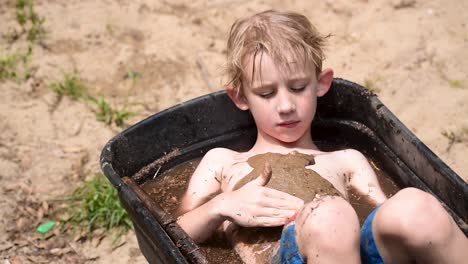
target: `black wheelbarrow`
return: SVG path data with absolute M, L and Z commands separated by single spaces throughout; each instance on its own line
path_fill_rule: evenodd
M 101 167 L 105 175 L 118 191 L 121 202 L 133 221 L 140 249 L 150 263 L 207 263 L 206 258 L 196 245 L 176 223 L 174 218 L 150 198 L 139 186 L 152 178 L 156 171 L 162 172 L 182 163 L 204 155 L 210 148 L 223 147 L 242 151 L 247 150 L 253 145 L 256 135 L 256 127 L 250 114 L 236 108 L 224 91 L 206 95 L 178 105 L 149 117 L 122 132 L 109 141 L 104 148 L 101 155 Z M 342 79 L 335 79 L 329 92 L 318 101 L 318 110 L 312 127 L 315 140 L 338 146 L 345 146 L 358 149 L 379 162 L 381 169 L 385 171 L 400 188 L 415 187 L 431 193 L 439 199 L 464 233 L 468 235 L 468 185 L 390 112 L 375 95 L 359 85 Z

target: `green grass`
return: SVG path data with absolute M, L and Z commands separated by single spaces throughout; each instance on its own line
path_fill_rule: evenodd
M 117 231 L 120 235 L 132 228 L 131 221 L 127 213 L 120 204 L 117 191 L 105 177 L 101 174 L 96 174 L 92 179 L 84 182 L 74 190 L 71 196 L 66 198 L 68 219 L 66 221 L 66 226 L 82 230 L 86 230 L 89 234 L 95 230 L 101 229 L 109 231 L 112 230 Z
M 125 125 L 125 121 L 134 116 L 136 113 L 126 110 L 126 106 L 119 110 L 113 109 L 104 97 L 102 97 L 98 100 L 90 100 L 95 103 L 98 109 L 97 108 L 96 116 L 97 120 L 106 123 L 107 125 L 111 125 L 113 123 L 118 126 L 121 127 Z
M 16 79 L 18 75 L 17 70 L 20 60 L 20 56 L 18 53 L 14 53 L 4 56 L 0 57 L 0 81 L 2 81 L 10 79 Z
M 49 88 L 60 96 L 69 96 L 72 100 L 85 99 L 89 99 L 89 95 L 87 93 L 87 88 L 80 78 L 75 74 L 64 74 L 63 80 L 61 81 L 54 82 L 49 85 Z
M 40 17 L 34 10 L 34 4 L 33 0 L 16 0 L 16 20 L 22 29 L 22 32 L 11 32 L 7 34 L 7 39 L 12 42 L 20 38 L 25 33 L 27 34 L 28 48 L 26 52 L 17 52 L 0 57 L 0 81 L 13 80 L 20 82 L 29 79 L 33 72 L 29 65 L 32 56 L 33 44 L 42 40 L 46 36 L 46 31 L 43 25 L 46 19 Z
M 135 112 L 127 111 L 125 106 L 120 110 L 114 111 L 114 121 L 117 126 L 122 127 L 124 126 L 126 121 L 130 118 L 136 115 L 136 113 Z
M 16 0 L 16 19 L 19 25 L 22 27 L 23 31 L 27 32 L 27 40 L 33 43 L 40 41 L 45 38 L 46 31 L 43 25 L 45 21 L 45 18 L 41 18 L 34 10 L 34 0 Z
M 10 54 L 4 55 L 0 57 L 0 82 L 7 80 L 14 80 L 18 82 L 24 80 L 28 79 L 31 75 L 31 70 L 29 67 L 29 63 L 31 59 L 32 55 L 32 49 L 33 48 L 29 47 L 27 53 L 23 54 L 24 53 L 17 52 Z
M 102 95 L 98 100 L 88 94 L 88 89 L 81 79 L 75 74 L 64 74 L 63 80 L 54 82 L 49 84 L 49 88 L 60 96 L 67 96 L 74 100 L 84 100 L 90 102 L 96 106 L 96 119 L 108 125 L 114 124 L 120 127 L 125 126 L 125 121 L 137 114 L 127 110 L 127 104 L 118 110 L 113 108 L 109 102 Z M 130 105 L 134 105 L 138 103 L 133 103 Z
M 126 74 L 125 78 L 130 79 L 134 82 L 135 82 L 139 79 L 143 77 L 142 76 L 141 73 L 138 72 L 131 69 L 129 69 Z
M 101 97 L 99 100 L 95 101 L 96 106 L 97 104 L 98 110 L 96 113 L 96 116 L 97 120 L 106 123 L 107 125 L 111 125 L 112 124 L 113 116 L 113 112 L 112 108 L 109 103 L 108 103 L 104 97 Z

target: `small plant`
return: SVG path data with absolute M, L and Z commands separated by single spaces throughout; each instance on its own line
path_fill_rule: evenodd
M 124 126 L 126 120 L 127 120 L 137 114 L 135 112 L 131 112 L 126 110 L 126 107 L 121 108 L 123 109 L 114 112 L 114 121 L 116 125 L 120 127 Z
M 73 74 L 65 74 L 63 80 L 60 82 L 54 82 L 49 85 L 50 89 L 56 93 L 60 96 L 69 96 L 72 100 L 85 99 L 90 99 L 87 93 L 87 89 L 86 87 L 77 75 Z
M 454 144 L 459 143 L 466 141 L 468 141 L 468 127 L 463 127 L 463 128 L 455 132 L 451 130 L 446 130 L 441 133 L 441 134 L 449 140 L 447 151 L 449 151 Z
M 377 86 L 376 87 L 375 81 L 367 78 L 364 81 L 364 87 L 368 89 L 370 92 L 374 93 L 378 93 L 382 90 Z
M 28 79 L 31 75 L 31 70 L 28 66 L 32 56 L 32 47 L 28 47 L 28 53 L 24 54 L 17 52 L 5 56 L 0 58 L 0 81 L 11 80 L 20 81 Z M 20 68 L 21 63 L 23 66 L 23 68 Z
M 27 40 L 33 43 L 37 42 L 41 40 L 46 36 L 46 32 L 43 26 L 44 22 L 45 22 L 45 18 L 41 18 L 34 10 L 34 5 L 33 0 L 16 0 L 16 19 L 19 25 L 23 28 L 23 32 L 27 32 Z
M 66 225 L 83 230 L 83 229 L 90 233 L 96 229 L 112 230 L 116 229 L 121 235 L 133 227 L 127 213 L 122 207 L 119 201 L 117 191 L 105 177 L 101 174 L 96 174 L 92 179 L 84 182 L 74 190 L 71 196 L 64 200 L 68 203 L 67 210 L 68 219 L 66 221 Z
M 20 56 L 18 53 L 14 53 L 0 58 L 0 81 L 3 81 L 9 79 L 16 79 L 18 74 L 17 73 L 17 68 L 20 61 Z
M 96 100 L 94 101 L 98 108 L 98 112 L 96 113 L 96 117 L 98 121 L 104 122 L 105 124 L 110 125 L 112 124 L 113 116 L 113 111 L 110 105 L 103 96 L 98 100 Z
M 126 106 L 124 106 L 121 110 L 117 110 L 113 109 L 109 103 L 108 103 L 104 97 L 102 97 L 98 100 L 90 100 L 97 105 L 98 109 L 97 113 L 96 114 L 97 120 L 106 123 L 107 125 L 111 125 L 114 121 L 115 125 L 116 125 L 120 127 L 124 126 L 126 120 L 127 120 L 136 114 L 136 113 L 126 110 Z
M 138 72 L 131 69 L 130 68 L 127 72 L 126 76 L 125 77 L 126 79 L 130 79 L 134 82 L 135 82 L 142 77 L 141 73 Z
M 54 82 L 49 85 L 50 89 L 59 95 L 60 97 L 65 96 L 69 96 L 73 100 L 77 100 L 82 99 L 88 101 L 92 103 L 97 106 L 96 116 L 97 120 L 103 122 L 108 125 L 114 124 L 120 127 L 125 126 L 125 121 L 137 114 L 126 109 L 127 105 L 122 108 L 123 109 L 117 110 L 113 109 L 109 102 L 102 96 L 98 99 L 93 97 L 88 94 L 88 89 L 78 76 L 74 74 L 65 74 L 62 81 Z
M 462 81 L 460 80 L 447 80 L 449 84 L 452 88 L 463 88 L 464 85 Z

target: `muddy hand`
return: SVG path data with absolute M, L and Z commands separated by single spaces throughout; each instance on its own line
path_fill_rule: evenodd
M 264 187 L 270 179 L 272 174 L 271 166 L 266 164 L 262 174 L 236 191 L 228 192 L 222 194 L 224 203 L 222 213 L 229 220 L 241 226 L 249 227 L 262 226 L 281 226 L 298 210 L 303 206 L 303 200 L 289 194 L 266 187 Z

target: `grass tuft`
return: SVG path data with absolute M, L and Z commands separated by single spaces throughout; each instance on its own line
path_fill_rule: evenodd
M 460 80 L 447 80 L 449 84 L 452 88 L 457 88 L 459 89 L 464 87 L 464 85 L 462 81 Z
M 132 228 L 132 223 L 127 213 L 120 204 L 117 191 L 105 177 L 101 174 L 96 174 L 94 178 L 84 182 L 78 187 L 74 191 L 71 196 L 66 199 L 69 218 L 66 222 L 67 225 L 81 230 L 85 230 L 90 233 L 98 229 L 103 229 L 108 231 L 113 230 L 118 231 L 121 235 Z
M 10 79 L 16 79 L 18 75 L 17 73 L 17 69 L 20 61 L 20 55 L 17 53 L 13 53 L 0 58 L 0 81 L 2 81 Z
M 127 79 L 129 79 L 133 81 L 134 82 L 135 82 L 139 79 L 142 78 L 142 77 L 141 73 L 138 72 L 131 69 L 129 69 L 126 74 L 125 77 Z
M 117 126 L 122 127 L 124 126 L 126 121 L 130 118 L 136 115 L 136 113 L 135 112 L 127 111 L 125 106 L 120 110 L 118 110 L 114 112 L 114 121 Z
M 90 100 L 95 103 L 98 109 L 96 113 L 96 117 L 98 121 L 104 122 L 105 124 L 110 125 L 113 123 L 119 127 L 123 127 L 128 119 L 137 114 L 126 110 L 126 106 L 119 110 L 114 110 L 104 97 L 102 97 L 98 100 Z
M 31 70 L 28 66 L 32 56 L 32 49 L 33 48 L 29 47 L 27 53 L 23 54 L 19 52 L 17 52 L 0 57 L 0 82 L 7 80 L 14 80 L 18 82 L 28 79 L 31 75 Z M 19 67 L 23 64 L 23 68 Z
M 96 117 L 98 121 L 104 122 L 105 124 L 110 125 L 112 124 L 113 116 L 113 112 L 112 108 L 109 103 L 108 103 L 104 97 L 101 97 L 99 100 L 95 101 L 96 104 L 98 108 L 98 112 L 96 113 Z
M 119 110 L 114 109 L 106 99 L 102 96 L 98 99 L 93 97 L 88 94 L 88 89 L 78 76 L 74 74 L 65 74 L 62 81 L 54 82 L 49 85 L 50 89 L 56 93 L 60 96 L 69 96 L 71 99 L 76 100 L 82 99 L 88 101 L 92 103 L 97 107 L 96 114 L 96 119 L 108 125 L 114 124 L 120 127 L 125 126 L 125 122 L 130 118 L 136 115 L 137 113 L 126 110 L 128 105 L 135 105 L 139 103 L 128 104 L 124 106 Z
M 54 82 L 49 85 L 49 88 L 60 96 L 65 96 L 63 95 L 69 96 L 73 100 L 84 99 L 88 99 L 89 97 L 87 93 L 87 88 L 78 76 L 74 74 L 65 74 L 62 81 L 58 82 Z
M 41 18 L 34 10 L 34 0 L 16 0 L 16 19 L 18 23 L 23 29 L 27 34 L 27 40 L 31 42 L 31 43 L 35 43 L 44 39 L 46 34 L 46 31 L 43 25 L 45 21 L 45 18 Z

